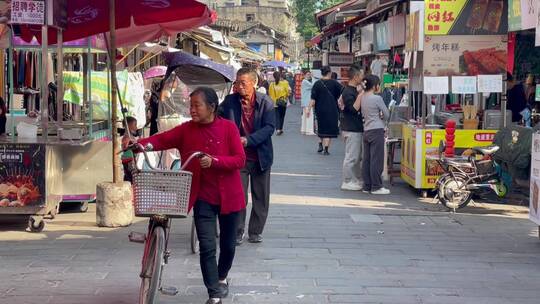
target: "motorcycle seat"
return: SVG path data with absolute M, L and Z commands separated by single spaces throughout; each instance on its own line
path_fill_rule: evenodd
M 499 150 L 499 146 L 493 145 L 492 146 L 482 147 L 476 147 L 472 148 L 472 150 L 478 153 L 485 155 L 490 155 L 495 153 Z

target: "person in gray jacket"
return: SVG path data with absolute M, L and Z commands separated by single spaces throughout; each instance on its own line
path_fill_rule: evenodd
M 361 110 L 364 121 L 363 150 L 363 156 L 362 173 L 364 184 L 363 192 L 374 194 L 390 194 L 389 190 L 383 187 L 382 182 L 382 173 L 384 168 L 385 122 L 389 117 L 389 111 L 381 96 L 374 94 L 380 91 L 380 78 L 374 75 L 369 75 L 363 79 L 364 92 L 357 98 L 361 98 Z

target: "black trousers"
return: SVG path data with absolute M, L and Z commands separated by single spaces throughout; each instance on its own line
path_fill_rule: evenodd
M 251 161 L 247 161 L 245 166 L 241 171 L 241 175 L 245 197 L 246 204 L 247 204 L 249 187 L 251 188 L 252 204 L 253 204 L 248 228 L 248 235 L 255 235 L 262 234 L 268 216 L 270 196 L 270 169 L 262 171 L 258 162 Z M 242 210 L 238 218 L 238 233 L 240 234 L 244 232 L 247 213 L 246 210 Z
M 124 175 L 124 181 L 133 182 L 133 177 L 131 171 L 129 167 L 129 163 L 122 163 L 123 167 Z
M 275 109 L 276 117 L 276 130 L 283 130 L 285 116 L 286 114 L 287 106 L 278 105 Z
M 200 200 L 195 203 L 194 210 L 194 217 L 196 229 L 200 247 L 200 264 L 204 283 L 208 291 L 209 297 L 222 298 L 222 292 L 219 287 L 219 280 L 226 279 L 232 266 L 235 254 L 236 244 L 236 235 L 238 218 L 239 212 L 224 215 L 220 214 L 220 206 L 210 204 Z M 219 216 L 219 221 L 220 233 L 219 237 L 220 245 L 219 263 L 216 259 L 216 223 Z
M 384 167 L 384 147 L 385 143 L 384 134 L 384 129 L 376 129 L 364 131 L 363 140 L 363 152 L 362 175 L 364 182 L 364 190 L 375 191 L 382 187 L 382 174 Z

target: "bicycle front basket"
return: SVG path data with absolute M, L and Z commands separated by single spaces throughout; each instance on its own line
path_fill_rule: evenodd
M 171 217 L 186 217 L 188 212 L 188 208 L 192 178 L 192 173 L 187 171 L 143 170 L 133 174 L 133 191 L 135 216 L 140 217 L 149 217 L 153 215 L 165 215 Z

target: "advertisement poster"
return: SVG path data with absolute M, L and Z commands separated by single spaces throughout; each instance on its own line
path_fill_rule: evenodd
M 507 1 L 501 0 L 451 0 L 447 1 L 433 0 L 425 0 L 425 35 L 494 35 L 506 33 L 508 28 Z
M 538 0 L 521 0 L 521 28 L 522 30 L 531 29 L 536 27 L 537 19 L 537 12 L 536 12 Z
M 517 31 L 521 30 L 522 23 L 521 20 L 521 0 L 508 0 L 509 5 L 508 10 L 508 31 Z
M 45 22 L 45 1 L 33 0 L 11 0 L 11 23 L 16 24 L 28 24 L 43 25 Z
M 7 144 L 0 152 L 0 208 L 13 207 L 24 207 L 43 206 L 45 203 L 45 176 L 44 172 L 45 160 L 45 146 L 41 145 L 23 145 Z
M 540 225 L 539 195 L 540 183 L 540 133 L 533 133 L 532 142 L 531 161 L 530 196 L 530 201 L 529 216 L 530 220 Z
M 486 35 L 480 36 L 426 36 L 425 40 L 424 59 L 424 76 L 475 76 L 481 74 L 505 74 L 507 63 L 507 35 L 496 36 Z
M 386 21 L 381 23 L 375 24 L 375 49 L 376 51 L 380 51 L 389 50 L 390 48 L 388 37 L 388 21 Z

